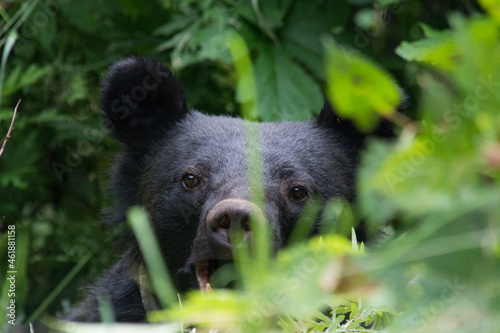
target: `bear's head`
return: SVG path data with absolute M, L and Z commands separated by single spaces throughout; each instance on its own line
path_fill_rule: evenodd
M 337 119 L 327 103 L 318 118 L 305 122 L 255 123 L 236 118 L 205 115 L 187 108 L 182 88 L 169 70 L 160 63 L 146 58 L 134 57 L 119 62 L 113 66 L 103 84 L 102 101 L 106 124 L 113 136 L 124 144 L 125 150 L 117 157 L 113 171 L 112 188 L 117 199 L 115 206 L 110 209 L 106 221 L 112 225 L 125 223 L 127 210 L 134 204 L 145 208 L 152 223 L 168 267 L 179 290 L 205 287 L 218 262 L 232 259 L 231 230 L 240 230 L 246 238 L 251 237 L 249 214 L 264 217 L 274 237 L 274 247 L 277 251 L 285 245 L 307 202 L 314 197 L 324 203 L 333 198 L 344 198 L 350 202 L 354 197 L 354 175 L 357 157 L 363 138 L 352 126 Z M 248 170 L 250 151 L 257 151 L 261 159 L 265 206 L 260 206 L 251 200 Z M 133 262 L 142 261 L 138 245 L 134 241 L 126 254 Z M 320 217 L 310 232 L 317 232 Z M 378 135 L 384 135 L 388 132 L 383 130 Z

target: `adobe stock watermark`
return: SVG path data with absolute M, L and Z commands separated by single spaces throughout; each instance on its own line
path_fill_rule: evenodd
M 5 314 L 7 318 L 7 323 L 14 326 L 16 325 L 16 277 L 17 271 L 15 261 L 16 263 L 16 236 L 15 225 L 9 225 L 7 233 L 7 243 L 6 241 L 7 249 L 7 269 L 6 276 L 7 283 L 5 292 L 6 292 L 8 301 L 6 309 Z
M 453 282 L 446 279 L 443 282 L 444 286 L 437 298 L 433 299 L 428 305 L 419 309 L 408 318 L 408 324 L 415 329 L 415 332 L 419 332 L 424 331 L 427 327 L 429 322 L 433 321 L 446 311 L 467 289 L 467 286 L 460 284 L 459 283 L 456 277 Z
M 56 176 L 59 182 L 63 182 L 65 174 L 70 173 L 82 163 L 83 158 L 88 157 L 94 150 L 103 141 L 109 130 L 114 131 L 115 125 L 107 116 L 99 129 L 91 128 L 86 128 L 84 131 L 85 140 L 80 141 L 74 146 L 65 146 L 66 155 L 64 161 L 53 161 L 51 165 Z M 110 103 L 110 111 L 120 120 L 124 120 L 130 116 L 131 109 L 136 108 L 140 102 L 144 101 L 148 96 L 149 92 L 157 88 L 165 79 L 169 77 L 169 73 L 161 68 L 161 64 L 157 64 L 157 69 L 150 66 L 146 66 L 147 73 L 139 84 L 131 88 L 128 93 L 124 93 Z
M 442 127 L 446 128 L 446 130 L 456 130 L 480 108 L 482 103 L 491 97 L 497 90 L 500 86 L 500 81 L 496 81 L 491 74 L 486 78 L 482 76 L 477 77 L 477 84 L 473 94 L 464 98 L 461 103 L 456 103 L 444 112 L 442 119 L 443 123 Z M 441 144 L 448 140 L 448 134 L 443 130 L 436 128 L 430 137 L 422 140 L 420 146 L 416 149 L 398 165 L 396 172 L 386 172 L 384 176 L 389 189 L 393 191 L 395 189 L 395 185 L 413 176 L 421 165 L 422 165 L 427 157 L 433 154 L 438 144 Z

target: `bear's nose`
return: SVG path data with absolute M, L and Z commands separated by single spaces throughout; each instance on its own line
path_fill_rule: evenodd
M 242 199 L 227 199 L 219 202 L 209 211 L 207 218 L 207 224 L 209 229 L 209 233 L 218 245 L 231 246 L 231 240 L 234 242 L 236 239 L 229 239 L 235 235 L 238 238 L 249 239 L 251 235 L 249 224 L 250 213 L 258 219 L 264 218 L 261 209 L 255 204 L 249 201 Z

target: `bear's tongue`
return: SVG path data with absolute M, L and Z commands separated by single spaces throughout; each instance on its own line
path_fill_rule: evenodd
M 209 282 L 211 276 L 214 272 L 215 268 L 214 267 L 214 260 L 205 260 L 207 261 L 202 261 L 197 263 L 195 266 L 195 272 L 199 287 L 200 287 L 201 290 L 211 289 Z

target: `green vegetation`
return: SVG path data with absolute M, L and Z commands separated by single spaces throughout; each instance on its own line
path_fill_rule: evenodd
M 69 308 L 81 289 L 116 258 L 110 245 L 119 232 L 110 236 L 99 224 L 99 211 L 108 205 L 104 194 L 112 155 L 121 147 L 108 137 L 99 117 L 99 79 L 113 61 L 132 54 L 150 55 L 170 64 L 183 84 L 190 107 L 214 114 L 241 114 L 264 121 L 310 119 L 320 111 L 325 94 L 345 117 L 354 119 L 361 129 L 367 129 L 382 116 L 398 124 L 398 139 L 391 143 L 370 139 L 358 175 L 358 198 L 352 209 L 341 202 L 328 203 L 324 218 L 337 227 L 324 237 L 298 242 L 272 259 L 263 251 L 254 258 L 243 251 L 236 271 L 240 277 L 239 288 L 181 295 L 181 305 L 150 314 L 149 320 L 163 322 L 146 329 L 179 330 L 218 328 L 222 331 L 377 332 L 496 332 L 500 326 L 500 246 L 500 61 L 500 16 L 497 1 L 310 0 L 239 0 L 163 0 L 144 2 L 121 0 L 70 1 L 66 0 L 1 1 L 0 138 L 7 134 L 16 103 L 22 99 L 11 136 L 0 159 L 0 255 L 1 307 L 8 306 L 8 225 L 16 225 L 16 324 L 43 319 L 42 313 L 54 315 Z M 383 228 L 388 238 L 378 246 L 364 246 L 347 237 L 351 224 L 363 218 L 373 230 Z M 408 120 L 394 113 L 402 92 L 396 86 L 402 86 L 408 96 Z M 12 329 L 3 315 L 0 319 L 2 332 Z M 132 211 L 131 222 L 143 219 L 140 211 Z M 172 304 L 172 292 L 167 289 L 164 304 Z M 111 318 L 103 300 L 103 318 Z M 83 331 L 96 330 L 95 326 L 80 326 Z M 138 331 L 131 325 L 119 329 Z

